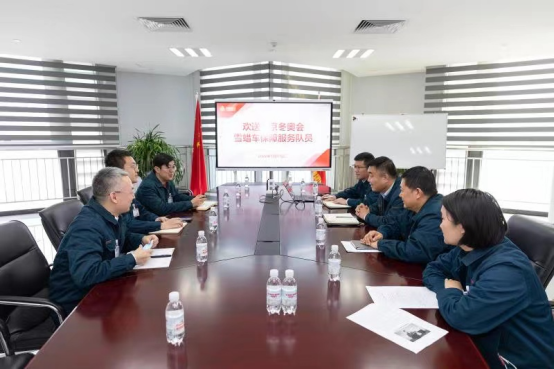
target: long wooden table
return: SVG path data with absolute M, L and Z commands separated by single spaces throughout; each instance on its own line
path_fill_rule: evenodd
M 95 286 L 32 361 L 28 368 L 352 368 L 487 368 L 486 364 L 468 336 L 449 327 L 436 310 L 407 310 L 419 317 L 449 331 L 446 336 L 416 355 L 346 319 L 350 315 L 372 302 L 364 286 L 370 285 L 421 286 L 422 266 L 391 260 L 380 254 L 347 254 L 341 246 L 342 270 L 340 283 L 328 283 L 326 259 L 331 245 L 341 241 L 360 238 L 367 230 L 363 227 L 329 228 L 325 249 L 321 251 L 315 247 L 315 217 L 312 203 L 303 208 L 284 203 L 263 204 L 258 200 L 265 192 L 265 186 L 252 185 L 249 197 L 242 196 L 240 207 L 236 206 L 232 185 L 217 188 L 219 196 L 226 187 L 231 195 L 231 208 L 227 211 L 219 210 L 219 230 L 214 234 L 209 234 L 206 212 L 194 212 L 192 221 L 179 236 L 162 237 L 161 247 L 177 247 L 169 269 L 134 272 L 123 277 Z M 298 285 L 298 310 L 295 316 L 268 316 L 265 309 L 265 285 L 271 268 L 278 268 L 282 278 L 286 269 L 294 269 Z M 165 338 L 165 310 L 169 291 L 179 291 L 185 308 L 186 330 L 185 344 L 179 348 L 168 345 Z M 196 232 L 202 229 L 207 231 L 209 252 L 208 263 L 197 266 L 195 251 Z

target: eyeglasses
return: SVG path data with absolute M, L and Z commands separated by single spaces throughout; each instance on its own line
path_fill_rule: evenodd
M 134 192 L 133 191 L 129 192 L 119 191 L 114 191 L 111 193 L 121 193 L 130 195 L 134 195 Z
M 171 171 L 172 170 L 174 171 L 178 168 L 174 165 L 172 166 L 165 166 L 167 169 Z

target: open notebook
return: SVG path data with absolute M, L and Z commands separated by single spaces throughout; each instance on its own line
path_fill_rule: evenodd
M 350 214 L 344 213 L 340 213 L 342 214 L 324 214 L 323 217 L 326 223 L 332 225 L 351 225 L 355 226 L 359 225 L 359 223 L 358 219 Z
M 347 205 L 336 204 L 332 201 L 323 201 L 323 205 L 330 209 L 349 209 L 350 207 L 351 206 Z
M 217 205 L 217 201 L 210 201 L 208 200 L 196 208 L 196 210 L 205 211 L 216 205 Z
M 149 234 L 157 235 L 170 234 L 179 234 L 184 228 L 187 224 L 185 221 L 183 224 L 183 227 L 177 228 L 168 229 L 151 232 Z

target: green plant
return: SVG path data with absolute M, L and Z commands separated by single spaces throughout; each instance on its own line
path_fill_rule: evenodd
M 167 143 L 161 131 L 157 130 L 158 126 L 157 124 L 156 126 L 148 131 L 142 132 L 137 129 L 137 132 L 130 144 L 127 146 L 127 150 L 131 152 L 138 166 L 141 176 L 145 176 L 149 172 L 153 170 L 152 163 L 154 156 L 160 153 L 164 153 L 170 155 L 175 158 L 175 163 L 176 169 L 174 181 L 178 185 L 183 177 L 183 165 L 180 159 L 180 152 L 176 147 Z

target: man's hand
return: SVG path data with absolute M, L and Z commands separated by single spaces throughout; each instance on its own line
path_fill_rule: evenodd
M 166 217 L 159 217 L 154 220 L 160 222 L 164 222 L 170 219 Z
M 359 218 L 364 219 L 370 212 L 370 211 L 369 207 L 364 204 L 360 204 L 356 209 L 356 214 Z
M 458 289 L 463 292 L 463 288 L 460 282 L 456 280 L 450 279 L 445 279 L 445 289 L 451 288 L 455 288 Z
M 180 218 L 171 218 L 161 224 L 161 229 L 163 230 L 168 229 L 181 228 L 183 225 L 183 220 Z
M 372 247 L 377 248 L 377 241 L 383 239 L 383 235 L 379 232 L 378 232 L 374 230 L 369 232 L 368 232 L 361 241 L 363 244 L 368 245 Z M 373 245 L 371 244 L 375 244 L 375 246 Z
M 151 258 L 152 250 L 144 250 L 142 246 L 142 245 L 135 250 L 131 252 L 135 259 L 137 265 L 143 265 Z
M 325 195 L 324 195 L 322 199 L 325 200 L 329 201 L 333 201 L 336 200 L 336 196 L 328 194 L 327 194 Z
M 158 245 L 159 241 L 158 237 L 155 235 L 147 235 L 142 238 L 142 245 L 145 245 L 151 242 L 152 240 L 152 248 L 154 248 Z
M 203 195 L 198 195 L 191 200 L 192 203 L 194 208 L 195 208 L 202 204 L 206 199 L 207 198 Z
M 332 201 L 336 204 L 345 205 L 347 205 L 347 199 L 339 198 Z

